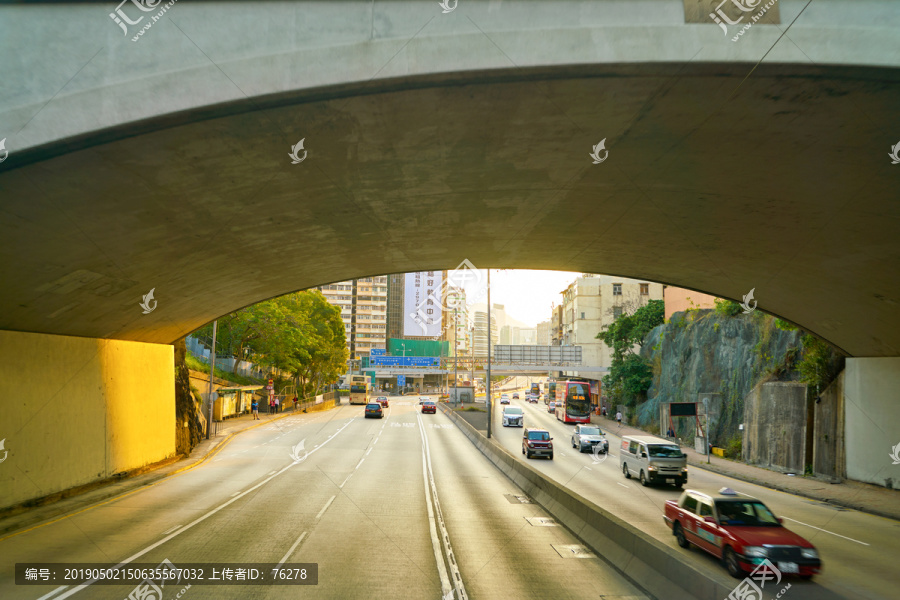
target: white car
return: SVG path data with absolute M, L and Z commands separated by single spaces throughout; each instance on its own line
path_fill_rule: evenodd
M 511 426 L 524 427 L 524 414 L 522 408 L 511 406 L 503 407 L 502 420 L 502 424 L 504 427 Z

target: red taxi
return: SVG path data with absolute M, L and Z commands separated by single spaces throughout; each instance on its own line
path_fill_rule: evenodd
M 436 406 L 435 402 L 428 400 L 422 402 L 422 413 L 429 413 L 436 414 Z
M 783 574 L 793 574 L 807 580 L 821 571 L 821 562 L 815 547 L 804 538 L 784 527 L 781 518 L 774 515 L 762 501 L 735 492 L 728 488 L 722 488 L 717 495 L 686 489 L 678 501 L 668 500 L 665 506 L 664 519 L 682 548 L 689 548 L 692 544 L 720 559 L 733 577 L 742 578 L 766 559 Z

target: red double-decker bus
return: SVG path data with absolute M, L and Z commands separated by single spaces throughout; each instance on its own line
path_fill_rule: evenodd
M 590 423 L 590 411 L 591 405 L 590 386 L 589 382 L 573 380 L 556 381 L 556 401 L 555 414 L 558 420 L 568 423 Z

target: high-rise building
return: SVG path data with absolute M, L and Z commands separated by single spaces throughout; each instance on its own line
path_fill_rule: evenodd
M 551 344 L 550 331 L 550 321 L 545 321 L 538 324 L 536 330 L 536 345 L 546 346 Z
M 385 349 L 387 326 L 387 302 L 388 276 L 379 276 L 339 282 L 319 287 L 326 299 L 331 303 L 341 308 L 341 317 L 344 323 L 351 360 L 369 356 L 371 349 Z
M 401 273 L 388 275 L 387 312 L 387 337 L 395 339 L 401 338 L 403 323 L 404 284 L 405 274 Z
M 513 328 L 508 325 L 503 325 L 500 329 L 499 338 L 500 344 L 505 345 L 516 344 L 517 342 L 512 341 L 512 332 Z M 515 328 L 517 330 L 519 329 Z
M 444 334 L 443 339 L 450 342 L 451 356 L 466 356 L 469 352 L 468 336 L 469 324 L 469 316 L 466 301 L 466 294 L 464 289 L 457 287 L 449 287 L 446 292 L 444 305 L 449 311 L 444 316 Z
M 486 311 L 476 311 L 474 317 L 474 329 L 473 340 L 474 356 L 477 358 L 487 358 L 488 339 L 487 326 L 488 316 Z M 491 341 L 492 345 L 497 344 L 499 339 L 497 323 L 492 314 L 491 323 Z

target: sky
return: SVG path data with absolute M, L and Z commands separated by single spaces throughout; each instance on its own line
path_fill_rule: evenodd
M 491 282 L 491 303 L 505 305 L 506 315 L 522 322 L 529 327 L 535 327 L 540 322 L 549 320 L 551 315 L 551 302 L 558 306 L 562 301 L 561 291 L 568 287 L 581 273 L 575 272 L 527 270 L 493 269 L 490 274 Z M 487 294 L 486 290 L 487 270 L 478 270 L 480 277 L 470 276 L 464 285 L 467 304 L 487 304 Z

